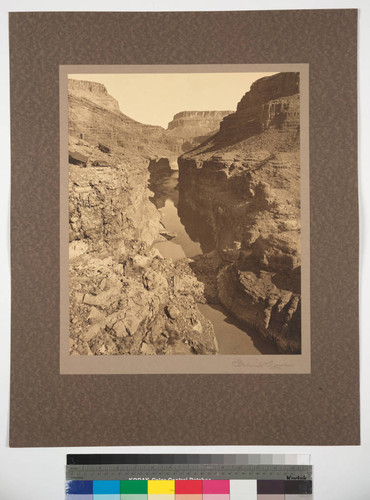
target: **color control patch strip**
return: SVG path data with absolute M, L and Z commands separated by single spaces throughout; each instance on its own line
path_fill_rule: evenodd
M 66 500 L 307 500 L 312 499 L 312 481 L 305 479 L 285 479 L 279 480 L 267 479 L 195 480 L 100 480 L 68 480 L 66 486 Z

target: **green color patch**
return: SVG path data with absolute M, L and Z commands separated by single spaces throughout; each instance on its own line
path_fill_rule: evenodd
M 124 494 L 147 494 L 148 490 L 148 485 L 147 481 L 143 480 L 129 480 L 125 481 L 121 481 L 120 490 L 121 495 Z

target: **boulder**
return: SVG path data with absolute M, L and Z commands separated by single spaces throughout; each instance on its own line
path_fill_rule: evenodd
M 82 166 L 85 167 L 87 166 L 88 157 L 77 152 L 73 152 L 69 151 L 69 163 Z
M 92 164 L 92 166 L 97 167 L 103 167 L 105 168 L 110 167 L 110 164 L 107 162 L 103 160 L 95 160 Z
M 98 147 L 100 151 L 102 151 L 104 153 L 110 153 L 111 151 L 110 147 L 104 144 L 100 143 L 99 143 Z
M 178 308 L 176 306 L 172 305 L 168 305 L 167 307 L 166 305 L 166 313 L 169 318 L 174 320 L 179 316 L 180 312 Z

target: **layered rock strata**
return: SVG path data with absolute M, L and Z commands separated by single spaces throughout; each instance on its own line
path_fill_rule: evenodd
M 281 353 L 299 353 L 301 346 L 301 303 L 300 282 L 301 258 L 299 119 L 299 73 L 281 73 L 256 81 L 239 103 L 235 114 L 225 117 L 218 133 L 194 150 L 179 158 L 179 213 L 185 226 L 193 231 L 198 229 L 190 227 L 188 213 L 192 213 L 205 222 L 214 239 L 214 247 L 221 260 L 216 272 L 218 298 L 225 307 L 248 326 L 276 344 Z M 209 240 L 203 228 L 195 236 L 206 244 Z
M 260 133 L 271 128 L 288 130 L 299 126 L 299 73 L 280 73 L 269 77 L 261 78 L 252 84 L 250 91 L 246 93 L 238 104 L 236 112 L 231 114 L 224 118 L 220 125 L 220 134 L 233 140 Z
M 92 82 L 69 79 L 68 84 L 69 116 L 69 137 L 86 141 L 92 144 L 102 143 L 117 150 L 121 149 L 128 153 L 146 158 L 148 161 L 152 160 L 156 161 L 162 158 L 168 158 L 172 165 L 177 164 L 177 156 L 183 152 L 182 146 L 183 140 L 177 137 L 168 137 L 162 127 L 143 124 L 132 119 L 121 112 L 117 101 L 109 95 L 104 85 Z
M 174 115 L 173 120 L 169 122 L 166 134 L 169 137 L 177 137 L 183 139 L 182 152 L 188 151 L 201 144 L 205 140 L 219 130 L 220 124 L 224 117 L 232 113 L 232 111 L 184 111 Z
M 197 146 L 218 130 L 222 119 L 233 111 L 186 111 L 176 114 L 166 130 L 159 126 L 143 124 L 134 120 L 121 112 L 117 100 L 108 94 L 106 87 L 102 84 L 88 81 L 69 79 L 68 84 L 69 114 L 69 137 L 77 139 L 81 139 L 93 143 L 101 142 L 109 146 L 113 146 L 146 158 L 153 163 L 168 160 L 172 170 L 178 170 L 177 157 L 181 154 Z

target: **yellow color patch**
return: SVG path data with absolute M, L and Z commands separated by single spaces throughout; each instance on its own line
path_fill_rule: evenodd
M 175 481 L 173 480 L 149 480 L 148 483 L 148 494 L 170 494 L 174 495 L 175 493 Z

